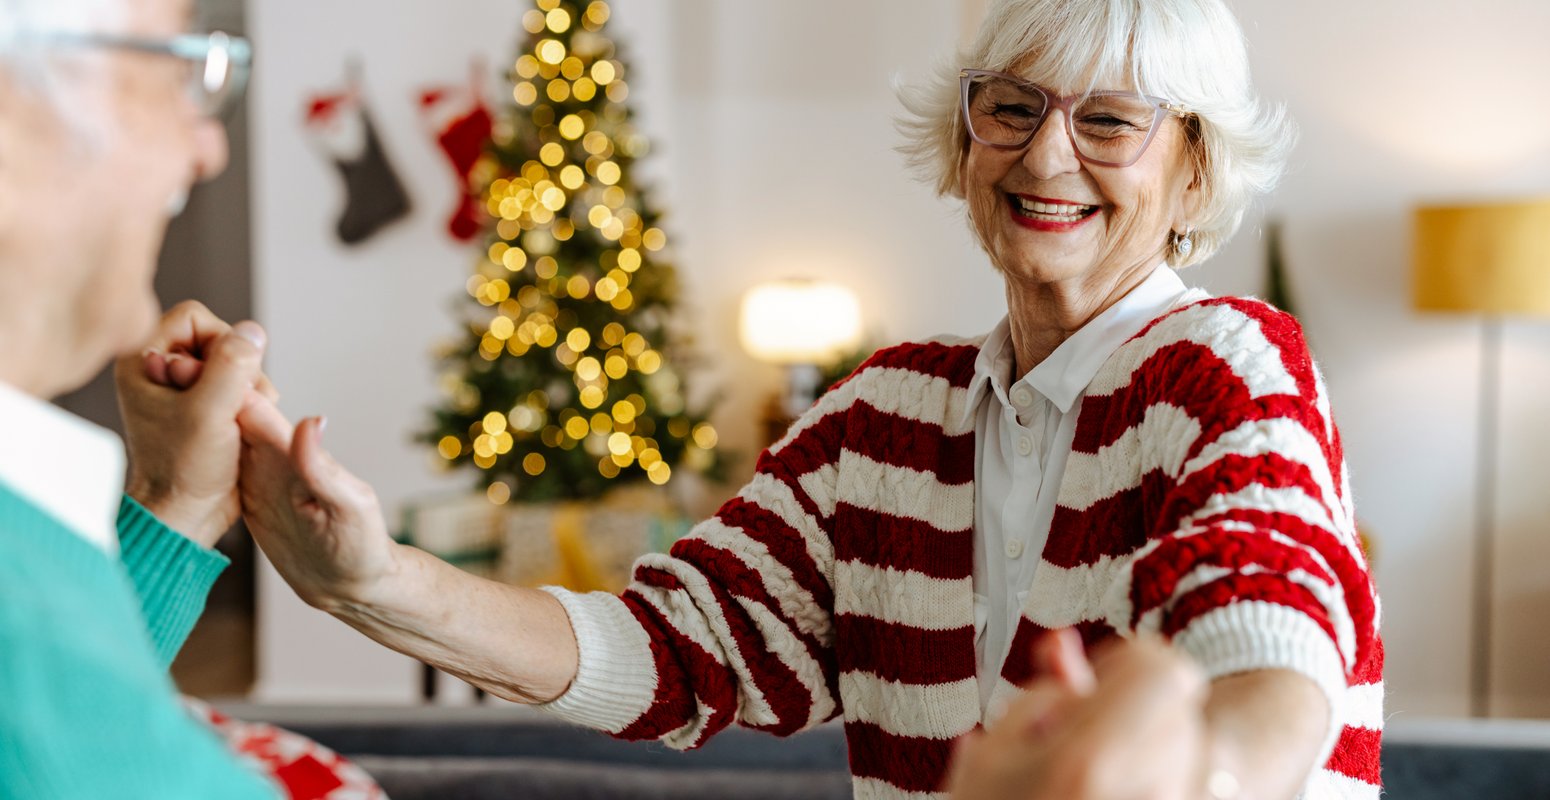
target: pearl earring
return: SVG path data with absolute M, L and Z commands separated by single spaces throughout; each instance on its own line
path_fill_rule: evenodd
M 1181 259 L 1188 258 L 1193 249 L 1192 235 L 1193 229 L 1188 227 L 1183 235 L 1176 235 L 1174 243 L 1174 249 L 1177 256 Z

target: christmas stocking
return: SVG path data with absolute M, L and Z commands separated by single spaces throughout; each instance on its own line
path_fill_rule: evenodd
M 459 188 L 459 201 L 448 223 L 448 231 L 453 238 L 460 241 L 471 241 L 479 236 L 487 219 L 483 206 L 480 187 L 473 185 L 472 175 L 475 166 L 492 136 L 494 119 L 477 89 L 437 88 L 422 91 L 419 103 L 422 115 L 433 132 L 453 171 Z
M 308 134 L 336 166 L 344 183 L 345 206 L 336 224 L 337 237 L 348 246 L 361 243 L 389 224 L 407 215 L 412 207 L 403 186 L 384 152 L 373 121 L 356 89 L 352 89 L 342 94 L 319 96 L 310 102 L 306 120 Z

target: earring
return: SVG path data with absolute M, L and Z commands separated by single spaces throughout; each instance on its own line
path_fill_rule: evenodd
M 1176 254 L 1178 258 L 1183 259 L 1188 258 L 1192 251 L 1193 247 L 1192 236 L 1193 228 L 1187 228 L 1185 233 L 1181 235 L 1176 235 L 1173 245 Z

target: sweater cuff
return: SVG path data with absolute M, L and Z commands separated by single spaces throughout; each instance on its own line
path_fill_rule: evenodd
M 202 612 L 211 587 L 230 562 L 222 553 L 203 547 L 168 527 L 130 496 L 122 497 L 117 523 L 121 547 L 121 558 L 140 598 L 147 627 L 161 663 L 164 667 L 169 665 L 180 649 Z
M 1279 604 L 1261 601 L 1239 601 L 1201 615 L 1173 638 L 1173 643 L 1194 657 L 1210 680 L 1245 672 L 1268 669 L 1284 669 L 1303 675 L 1314 683 L 1325 696 L 1329 706 L 1329 725 L 1315 767 L 1322 767 L 1331 755 L 1343 727 L 1347 683 L 1342 658 L 1334 642 L 1318 623 L 1304 613 Z
M 540 589 L 556 598 L 565 609 L 576 637 L 579 654 L 577 675 L 568 689 L 559 698 L 537 707 L 576 724 L 617 734 L 643 715 L 651 706 L 655 698 L 658 681 L 649 635 L 620 598 L 604 592 L 580 594 L 553 586 Z

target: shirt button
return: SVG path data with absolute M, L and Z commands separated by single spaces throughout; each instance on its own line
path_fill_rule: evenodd
M 1019 540 L 1014 539 L 1007 542 L 1005 550 L 1007 557 L 1013 559 L 1019 558 L 1023 551 L 1024 544 Z
M 1020 455 L 1025 456 L 1031 455 L 1033 451 L 1033 444 L 1030 438 L 1026 436 L 1019 436 L 1017 443 L 1017 451 Z
M 1014 405 L 1021 409 L 1025 409 L 1033 403 L 1034 399 L 1032 392 L 1025 387 L 1019 386 L 1013 390 L 1011 397 Z

